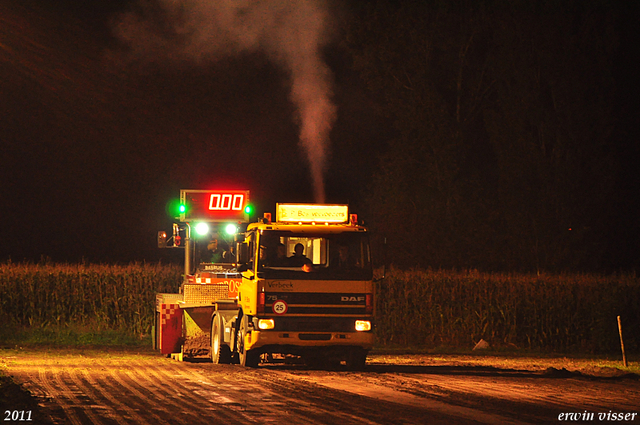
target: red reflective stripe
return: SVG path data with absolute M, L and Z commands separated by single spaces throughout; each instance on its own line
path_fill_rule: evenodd
M 258 295 L 258 299 L 257 312 L 260 313 L 264 313 L 265 307 L 265 294 L 264 292 L 260 292 Z
M 366 294 L 366 298 L 365 296 L 366 302 L 366 312 L 368 313 L 372 313 L 373 311 L 373 295 L 371 294 Z

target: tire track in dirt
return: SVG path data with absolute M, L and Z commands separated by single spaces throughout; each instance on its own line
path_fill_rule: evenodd
M 175 396 L 180 392 L 175 386 L 171 385 L 168 379 L 165 380 L 151 368 L 149 368 L 138 362 L 134 362 L 133 365 L 138 366 L 124 372 L 132 381 L 137 382 L 147 388 L 153 387 L 153 392 L 161 405 L 166 405 L 173 406 L 174 410 L 181 410 L 183 414 L 172 416 L 172 422 L 186 425 L 190 424 L 197 423 L 201 418 L 192 412 L 202 409 L 200 405 L 193 403 L 184 397 L 178 401 Z M 153 376 L 157 379 L 151 379 L 150 376 Z
M 137 362 L 121 367 L 118 371 L 110 370 L 110 377 L 129 392 L 133 394 L 141 400 L 149 400 L 149 404 L 155 408 L 160 408 L 167 419 L 161 418 L 159 423 L 176 423 L 191 424 L 210 423 L 209 421 L 218 421 L 226 423 L 237 423 L 233 419 L 224 414 L 220 415 L 221 411 L 215 412 L 207 401 L 186 392 L 180 382 L 167 374 L 164 378 L 157 373 L 155 368 L 166 366 L 167 364 L 159 365 L 157 361 Z M 151 379 L 149 375 L 155 376 L 157 380 Z
M 159 364 L 152 365 L 144 368 L 144 374 L 152 376 L 164 384 L 165 390 L 180 395 L 179 406 L 186 403 L 196 411 L 205 411 L 215 415 L 215 419 L 226 424 L 245 424 L 249 422 L 254 422 L 261 420 L 246 413 L 247 407 L 243 405 L 242 393 L 237 382 L 229 383 L 229 377 L 222 374 L 217 374 L 213 377 L 208 377 L 196 372 L 191 368 L 196 365 L 166 361 Z
M 123 361 L 118 359 L 88 359 L 80 355 L 78 359 L 64 357 L 32 359 L 34 364 L 39 364 L 42 370 L 42 380 L 33 380 L 33 370 L 28 359 L 11 368 L 18 380 L 27 383 L 52 404 L 60 407 L 69 422 L 75 425 L 94 423 L 103 425 L 137 423 L 144 424 L 166 424 L 169 417 L 172 422 L 187 424 L 205 424 L 214 423 L 237 424 L 257 423 L 324 424 L 327 417 L 344 419 L 343 423 L 356 424 L 372 423 L 347 412 L 326 410 L 322 404 L 291 396 L 284 396 L 265 385 L 265 381 L 279 379 L 278 375 L 266 370 L 252 371 L 233 366 L 216 366 L 209 364 L 180 363 L 156 357 Z M 162 410 L 159 414 L 152 411 L 158 407 Z
M 177 362 L 152 354 L 103 353 L 98 351 L 87 354 L 62 352 L 21 354 L 2 359 L 0 363 L 16 381 L 41 398 L 45 413 L 50 413 L 56 424 L 141 425 L 268 424 L 314 425 L 333 423 L 344 425 L 430 423 L 434 424 L 505 423 L 551 423 L 557 420 L 559 412 L 588 408 L 595 411 L 622 410 L 636 413 L 640 394 L 636 379 L 608 380 L 574 374 L 551 375 L 543 369 L 527 370 L 502 368 L 488 370 L 484 367 L 407 365 L 404 358 L 397 364 L 373 365 L 360 372 L 315 370 L 297 365 L 262 365 L 255 370 L 232 365 L 217 365 L 201 362 Z
M 79 419 L 75 413 L 62 397 L 55 399 L 54 395 L 60 393 L 53 386 L 46 376 L 46 370 L 43 366 L 37 370 L 38 376 L 38 382 L 43 386 L 48 397 L 54 399 L 56 403 L 60 406 L 72 424 L 77 425 L 82 425 Z
M 295 418 L 290 418 L 285 410 L 285 404 L 277 400 L 273 394 L 261 384 L 263 378 L 259 376 L 250 376 L 256 372 L 232 366 L 210 365 L 203 369 L 201 365 L 184 363 L 180 364 L 174 363 L 169 368 L 175 373 L 182 387 L 219 406 L 233 418 L 238 423 L 279 423 L 283 422 L 283 416 L 287 417 L 285 422 L 294 424 L 301 423 L 313 425 L 315 422 L 308 420 L 299 423 Z M 214 373 L 206 373 L 210 369 L 215 369 Z
M 128 400 L 133 404 L 134 403 L 138 405 L 143 409 L 149 409 L 148 414 L 153 418 L 146 418 L 149 419 L 153 419 L 155 423 L 158 423 L 164 425 L 171 425 L 170 421 L 165 419 L 156 412 L 156 410 L 163 410 L 166 415 L 171 416 L 169 411 L 166 406 L 155 403 L 156 402 L 153 391 L 148 395 L 146 395 L 136 388 L 135 389 L 136 383 L 132 381 L 128 382 L 122 377 L 120 371 L 110 370 L 110 377 L 129 394 Z M 139 423 L 148 423 L 147 419 Z
M 28 364 L 23 363 L 14 369 L 15 375 L 20 381 L 31 382 L 27 387 L 35 387 L 39 390 L 34 392 L 43 395 L 50 404 L 55 404 L 61 408 L 69 422 L 75 425 L 82 425 L 88 423 L 101 425 L 114 424 L 125 425 L 131 423 L 146 425 L 185 423 L 183 420 L 177 421 L 158 399 L 154 391 L 145 393 L 136 387 L 137 381 L 134 377 L 124 374 L 120 375 L 123 366 L 121 361 L 102 361 L 98 366 L 94 363 L 86 367 L 77 367 L 66 359 L 47 360 L 41 359 L 36 371 Z M 159 407 L 163 412 L 165 419 L 156 412 Z
M 439 412 L 446 416 L 484 423 L 555 423 L 560 414 L 577 410 L 595 412 L 637 412 L 640 399 L 640 389 L 632 376 L 622 379 L 598 377 L 567 372 L 559 374 L 543 370 L 526 370 L 498 369 L 489 371 L 481 367 L 428 367 L 416 365 L 412 371 L 407 365 L 399 366 L 388 365 L 384 367 L 370 367 L 366 372 L 348 373 L 328 371 L 281 370 L 292 378 L 367 397 L 426 409 L 430 412 Z
M 86 370 L 81 368 L 72 369 L 71 378 L 77 387 L 91 400 L 100 401 L 99 390 L 96 386 L 91 385 L 85 374 Z M 111 400 L 111 406 L 106 403 L 90 406 L 94 408 L 102 409 L 107 417 L 103 419 L 108 420 L 108 423 L 116 423 L 120 425 L 126 425 L 126 423 L 118 417 L 117 412 L 115 408 L 118 404 Z M 102 424 L 102 422 L 94 418 L 94 423 Z
M 232 425 L 241 424 L 266 424 L 317 425 L 331 423 L 350 425 L 401 423 L 420 423 L 422 415 L 430 413 L 425 409 L 417 409 L 407 406 L 396 417 L 396 412 L 400 405 L 357 395 L 298 380 L 287 379 L 287 373 L 263 367 L 253 370 L 231 365 L 217 365 L 202 363 L 181 363 L 154 356 L 131 356 L 127 359 L 114 359 L 101 356 L 68 356 L 16 358 L 8 370 L 19 381 L 27 383 L 48 401 L 49 412 L 57 411 L 65 415 L 61 423 L 77 425 L 92 423 L 103 425 L 123 424 L 161 425 L 175 422 L 187 425 L 224 423 Z M 34 364 L 38 367 L 44 379 L 34 379 Z M 434 423 L 447 423 L 436 413 Z
M 579 405 L 589 409 L 601 409 L 607 404 L 618 409 L 634 410 L 637 406 L 632 400 L 640 400 L 640 391 L 633 391 L 626 387 L 622 390 L 616 383 L 600 382 L 597 389 L 585 384 L 587 380 L 576 378 L 563 379 L 564 392 L 557 389 L 558 380 L 553 378 L 546 378 L 542 374 L 535 378 L 506 379 L 498 382 L 476 377 L 429 376 L 430 385 L 448 391 L 471 395 L 476 394 L 481 390 L 483 397 L 490 397 L 514 402 L 541 405 L 551 408 L 562 409 L 569 405 Z M 414 385 L 424 385 L 424 380 L 413 377 L 398 375 L 400 385 L 407 387 Z M 625 400 L 620 397 L 620 393 L 626 393 L 629 398 Z
M 188 386 L 191 375 L 185 373 L 184 364 L 172 362 L 164 362 L 149 365 L 138 363 L 142 368 L 136 372 L 150 382 L 161 392 L 165 393 L 169 396 L 168 401 L 175 395 L 176 401 L 170 401 L 175 406 L 191 415 L 194 419 L 187 423 L 210 423 L 203 422 L 202 414 L 198 415 L 192 412 L 205 412 L 215 415 L 214 419 L 226 424 L 239 424 L 246 423 L 247 418 L 241 419 L 236 411 L 241 407 L 241 403 L 232 400 L 216 392 L 209 394 L 203 394 L 201 384 L 196 387 Z M 205 381 L 205 385 L 218 387 L 218 382 Z M 150 380 L 149 375 L 157 378 Z M 189 410 L 184 409 L 189 406 Z
M 514 425 L 523 424 L 519 420 L 468 407 L 450 404 L 422 395 L 418 395 L 403 391 L 400 387 L 392 385 L 388 382 L 378 384 L 358 374 L 349 374 L 348 376 L 336 375 L 327 376 L 322 372 L 318 377 L 313 374 L 303 375 L 297 374 L 287 374 L 287 378 L 294 381 L 301 381 L 336 390 L 376 400 L 380 403 L 390 403 L 411 408 L 422 409 L 426 412 L 439 413 L 446 417 L 455 418 L 456 423 L 480 423 L 493 424 L 497 423 Z
M 365 424 L 380 423 L 351 414 L 345 409 L 331 409 L 331 404 L 320 402 L 314 402 L 318 397 L 305 398 L 309 391 L 315 392 L 316 388 L 299 388 L 290 396 L 284 395 L 292 391 L 281 391 L 283 385 L 273 384 L 282 379 L 283 374 L 262 368 L 256 370 L 240 368 L 235 366 L 204 364 L 173 363 L 183 385 L 202 395 L 217 396 L 230 401 L 225 407 L 238 411 L 248 421 L 256 423 L 281 423 L 307 425 L 317 425 L 326 424 L 329 417 L 332 423 L 355 424 Z M 247 400 L 242 405 L 231 402 L 233 400 Z M 321 398 L 328 397 L 327 393 L 322 393 Z M 215 375 L 215 380 L 210 379 Z
M 332 423 L 351 424 L 388 424 L 389 420 L 381 420 L 377 413 L 385 409 L 397 407 L 397 405 L 381 403 L 376 399 L 361 398 L 352 391 L 342 389 L 336 390 L 332 388 L 292 376 L 286 372 L 276 370 L 262 369 L 260 375 L 267 378 L 264 384 L 281 397 L 285 394 L 291 394 L 286 399 L 293 403 L 299 404 L 295 409 L 296 413 L 306 417 L 314 423 L 325 424 L 330 416 Z M 417 422 L 395 417 L 394 423 L 417 423 Z M 353 386 L 359 386 L 354 381 Z M 301 404 L 301 399 L 307 402 Z
M 83 413 L 90 420 L 92 424 L 103 425 L 103 422 L 93 413 L 93 406 L 89 406 L 89 408 L 80 401 L 75 395 L 75 393 L 63 378 L 63 372 L 54 368 L 53 372 L 56 382 L 62 390 L 63 394 L 66 394 L 67 399 L 71 401 L 72 405 Z M 75 383 L 76 377 L 72 368 L 68 372 L 70 380 Z M 79 391 L 81 388 L 76 385 Z
M 48 365 L 52 372 L 58 374 L 60 385 L 66 385 L 62 382 L 61 369 L 68 371 L 69 375 L 76 373 L 80 373 L 89 386 L 95 390 L 90 393 L 84 393 L 88 398 L 87 403 L 82 403 L 78 400 L 72 398 L 72 393 L 68 392 L 68 396 L 89 418 L 91 423 L 100 423 L 103 419 L 105 422 L 114 423 L 114 417 L 116 423 L 121 424 L 134 423 L 144 425 L 152 425 L 145 418 L 137 413 L 138 406 L 127 397 L 117 398 L 111 394 L 124 394 L 116 389 L 113 384 L 109 382 L 108 376 L 103 373 L 100 369 L 100 364 L 90 368 L 84 367 L 75 367 L 65 364 L 61 366 L 56 366 Z M 101 407 L 106 404 L 105 401 L 109 401 L 114 406 L 112 410 L 108 409 L 100 414 L 101 420 L 96 416 L 96 405 Z M 65 392 L 61 393 L 54 393 L 52 396 L 58 404 L 65 398 Z M 123 410 L 133 422 L 127 421 L 127 418 L 122 415 Z M 127 400 L 131 405 L 121 400 Z M 88 422 L 81 421 L 83 424 Z M 101 408 L 98 410 L 106 410 Z
M 136 413 L 135 410 L 130 407 L 126 404 L 121 402 L 108 391 L 104 388 L 104 384 L 99 383 L 97 379 L 91 374 L 89 369 L 83 367 L 82 373 L 89 384 L 105 399 L 111 402 L 114 406 L 115 413 L 117 422 L 120 424 L 125 424 L 129 423 L 122 416 L 117 413 L 123 411 L 136 421 L 136 422 L 142 424 L 149 424 L 145 420 Z M 101 399 L 96 399 L 97 401 Z
M 519 417 L 527 417 L 532 421 L 553 417 L 577 406 L 590 411 L 604 412 L 620 410 L 632 412 L 637 411 L 640 399 L 640 387 L 629 384 L 633 381 L 569 373 L 555 374 L 544 369 L 538 370 L 526 370 L 504 369 L 498 371 L 474 370 L 467 368 L 437 373 L 430 371 L 424 374 L 397 373 L 390 376 L 388 373 L 367 377 L 380 385 L 388 385 L 413 394 L 426 395 L 449 404 L 456 403 L 471 407 L 481 406 L 485 409 L 496 412 L 519 412 Z

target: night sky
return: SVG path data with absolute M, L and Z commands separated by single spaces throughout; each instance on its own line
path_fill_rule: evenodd
M 4 1 L 0 5 L 1 180 L 2 221 L 7 241 L 0 249 L 0 258 L 15 261 L 40 259 L 42 255 L 57 261 L 114 261 L 153 260 L 167 256 L 155 247 L 155 231 L 169 229 L 171 221 L 165 212 L 165 203 L 178 196 L 180 189 L 221 188 L 250 189 L 257 213 L 274 210 L 276 202 L 314 202 L 314 195 L 306 152 L 299 142 L 299 120 L 289 96 L 291 82 L 288 73 L 259 49 L 198 61 L 187 58 L 170 59 L 159 53 L 146 56 L 141 44 L 142 56 L 115 34 L 119 19 L 134 10 L 135 2 L 67 1 L 62 2 L 32 1 Z M 347 54 L 334 42 L 323 50 L 323 58 L 333 71 L 333 100 L 339 110 L 333 125 L 326 167 L 326 202 L 349 203 L 356 209 L 361 191 L 366 185 L 386 128 L 373 115 L 371 98 L 348 66 Z
M 191 2 L 197 11 L 180 11 L 178 20 L 157 5 L 171 2 L 66 0 L 62 1 L 6 0 L 0 2 L 0 191 L 2 234 L 1 261 L 37 261 L 44 257 L 57 261 L 125 262 L 176 259 L 176 255 L 156 249 L 156 231 L 170 229 L 171 220 L 165 212 L 166 204 L 179 195 L 179 189 L 223 188 L 250 189 L 256 212 L 274 211 L 276 202 L 312 202 L 318 198 L 307 153 L 299 138 L 303 122 L 300 106 L 292 95 L 296 86 L 292 75 L 297 68 L 279 48 L 280 34 L 267 27 L 251 41 L 242 28 L 207 28 L 210 1 Z M 402 131 L 402 121 L 384 111 L 394 101 L 355 65 L 346 34 L 352 23 L 367 18 L 357 1 L 320 3 L 326 20 L 317 48 L 329 99 L 335 115 L 328 120 L 324 186 L 326 203 L 346 203 L 365 220 L 374 215 L 375 202 L 368 198 L 381 163 L 393 156 L 395 139 Z M 612 71 L 617 89 L 614 101 L 617 166 L 621 171 L 617 181 L 617 213 L 608 220 L 626 222 L 613 226 L 616 239 L 606 241 L 625 257 L 616 267 L 637 266 L 638 245 L 637 196 L 637 104 L 631 90 L 620 90 L 634 77 L 626 63 L 635 19 L 624 14 L 632 9 L 620 9 Z M 486 165 L 462 174 L 464 180 L 479 172 L 491 188 L 492 157 L 484 147 L 484 131 L 478 131 L 473 150 Z M 397 240 L 410 240 L 412 231 L 398 231 Z

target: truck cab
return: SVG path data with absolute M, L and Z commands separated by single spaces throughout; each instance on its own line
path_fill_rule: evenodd
M 337 363 L 344 360 L 351 368 L 364 365 L 367 353 L 373 347 L 373 275 L 367 229 L 357 224 L 357 217 L 347 215 L 348 206 L 277 204 L 277 220 L 273 223 L 268 217 L 248 226 L 244 240 L 239 247 L 242 281 L 238 289 L 239 320 L 238 353 L 241 363 L 254 365 L 262 353 L 292 354 L 301 356 L 309 363 Z

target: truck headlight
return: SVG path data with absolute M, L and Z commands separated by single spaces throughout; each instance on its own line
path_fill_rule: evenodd
M 355 327 L 356 331 L 370 331 L 371 329 L 371 323 L 370 321 L 360 320 L 356 320 L 355 323 Z
M 258 328 L 262 330 L 266 330 L 275 328 L 275 323 L 273 319 L 259 319 L 258 324 Z

